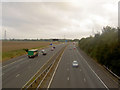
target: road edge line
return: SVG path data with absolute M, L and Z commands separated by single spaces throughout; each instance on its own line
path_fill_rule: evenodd
M 12 64 L 23 61 L 24 59 L 21 58 L 21 60 L 15 61 L 3 66 L 1 67 L 3 68 L 7 67 Z
M 42 65 L 42 67 L 38 70 L 37 71 L 26 83 L 21 87 L 24 88 L 31 79 L 35 76 L 46 63 L 56 54 L 59 52 L 59 51 L 55 53 Z
M 80 55 L 83 59 L 86 63 L 91 70 L 97 77 L 101 82 L 107 89 L 108 90 L 110 89 L 107 87 L 107 86 L 102 80 L 95 72 L 88 63 L 85 59 L 86 58 L 83 58 L 83 57 L 80 53 Z M 77 51 L 78 53 L 78 50 Z
M 51 56 L 48 60 L 48 61 L 44 63 L 40 69 L 28 80 L 22 87 L 22 88 L 26 86 L 29 81 L 35 76 L 46 63 L 54 56 L 57 52 Z
M 17 60 L 19 61 L 16 60 L 12 62 L 1 67 L 4 68 L 8 66 L 17 62 L 21 61 L 23 60 Z M 46 48 L 46 49 L 50 47 L 49 46 L 45 46 L 47 47 L 39 48 L 39 50 L 41 50 L 45 48 Z M 22 54 L 24 55 L 20 55 L 23 56 L 28 54 Z M 21 56 L 19 56 L 15 57 L 16 58 Z M 14 58 L 10 58 L 13 59 L 14 59 Z M 10 59 L 9 58 L 9 60 L 10 60 Z
M 58 63 L 53 74 L 47 87 L 47 90 L 50 88 L 52 82 L 56 72 L 58 68 L 60 62 L 65 51 L 67 47 L 66 47 L 60 58 Z
M 111 80 L 113 80 L 118 85 L 118 82 L 117 81 L 113 79 L 113 77 L 119 79 L 119 78 L 117 78 L 116 76 L 113 76 L 113 74 L 111 72 L 108 71 L 107 68 L 104 67 L 104 65 L 103 66 L 101 65 L 94 60 L 93 60 L 93 58 L 90 57 L 94 63 L 96 63 L 99 65 L 99 68 L 101 68 L 104 71 L 105 75 L 109 76 Z M 78 52 L 81 52 L 79 51 L 80 48 L 78 47 Z M 104 70 L 105 69 L 107 70 L 107 72 Z M 107 74 L 110 73 L 111 75 Z M 110 76 L 112 75 L 113 77 Z M 81 54 L 82 55 L 82 54 Z M 108 72 L 108 73 L 107 73 Z

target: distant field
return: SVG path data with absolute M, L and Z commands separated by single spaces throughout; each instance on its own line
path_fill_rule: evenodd
M 2 60 L 7 60 L 14 57 L 22 55 L 26 53 L 23 49 L 28 48 L 28 49 L 35 48 L 42 48 L 48 46 L 50 46 L 48 45 L 52 42 L 48 42 L 36 41 L 3 41 L 2 44 Z M 53 42 L 53 44 L 59 44 L 59 42 Z

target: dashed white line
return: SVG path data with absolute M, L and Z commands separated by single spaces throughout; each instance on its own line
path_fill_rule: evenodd
M 69 80 L 69 77 L 67 77 L 67 80 Z
M 81 68 L 80 71 L 82 71 Z
M 69 68 L 67 68 L 67 71 L 69 71 Z
M 82 56 L 83 55 L 79 54 L 85 62 L 91 70 L 96 76 L 105 87 L 107 90 L 109 90 L 109 89 L 106 85 L 101 79 L 95 72 L 88 63 Z M 76 51 L 79 53 L 78 50 Z
M 17 74 L 16 77 L 17 77 L 21 74 Z
M 84 82 L 86 82 L 86 79 L 84 77 Z

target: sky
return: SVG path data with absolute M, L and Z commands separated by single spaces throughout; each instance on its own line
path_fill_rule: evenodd
M 8 39 L 12 38 L 19 39 L 37 39 L 35 38 L 42 39 L 56 38 L 63 39 L 63 38 L 70 39 L 80 39 L 84 37 L 87 37 L 101 31 L 103 27 L 108 25 L 113 27 L 117 27 L 118 25 L 118 1 L 120 0 L 71 0 L 57 1 L 45 0 L 44 2 L 40 0 L 36 0 L 32 2 L 34 0 L 27 1 L 29 0 L 24 0 L 24 3 L 20 0 L 17 1 L 19 2 L 15 2 L 15 0 L 3 0 L 2 3 L 2 38 L 5 38 L 5 29 L 6 31 L 6 38 Z

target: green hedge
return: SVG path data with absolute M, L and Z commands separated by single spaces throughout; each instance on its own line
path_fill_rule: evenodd
M 118 41 L 118 32 L 117 28 L 113 28 L 109 26 L 107 26 L 102 29 L 102 33 L 101 34 L 99 33 L 95 34 L 95 36 L 93 37 L 91 36 L 86 38 L 82 38 L 79 42 L 79 47 L 83 50 L 89 55 L 96 60 L 101 64 L 106 66 L 110 69 L 115 73 L 120 76 L 119 67 L 120 69 L 120 43 Z

